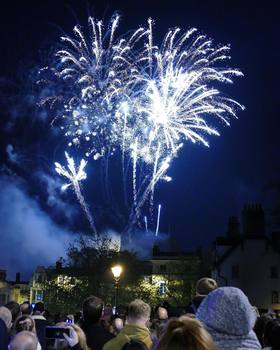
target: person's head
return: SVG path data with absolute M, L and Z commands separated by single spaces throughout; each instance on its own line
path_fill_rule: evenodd
M 17 317 L 20 316 L 21 312 L 20 310 L 20 306 L 17 302 L 13 301 L 9 301 L 5 306 L 11 311 L 12 317 L 12 321 L 14 322 Z
M 27 301 L 23 303 L 20 306 L 20 310 L 22 315 L 31 315 L 33 310 L 32 309 L 32 305 L 28 302 Z
M 183 316 L 177 319 L 172 319 L 168 322 L 167 326 L 164 331 L 156 348 L 156 350 L 216 350 L 216 347 L 210 335 L 199 321 L 185 316 Z
M 122 318 L 121 317 L 117 315 L 112 315 L 110 321 L 110 332 L 116 335 L 122 330 L 124 326 L 124 322 Z
M 168 314 L 167 309 L 162 306 L 159 306 L 157 310 L 156 317 L 157 319 L 162 320 L 167 320 L 168 318 Z
M 264 314 L 257 318 L 254 328 L 254 330 L 256 334 L 261 345 L 264 347 L 264 333 L 265 327 L 268 322 L 268 321 L 272 320 L 272 319 L 271 315 L 267 314 Z
M 127 314 L 126 320 L 127 324 L 137 324 L 142 326 L 146 325 L 150 318 L 151 309 L 150 306 L 141 300 L 137 299 L 133 301 L 128 305 Z
M 39 315 L 44 314 L 45 309 L 44 304 L 43 302 L 37 302 L 34 307 L 33 312 L 35 315 Z
M 148 350 L 147 346 L 142 341 L 136 340 L 130 340 L 130 341 L 123 345 L 124 346 L 120 349 L 123 350 Z
M 38 342 L 37 336 L 32 332 L 24 331 L 23 331 L 19 333 L 15 335 L 15 336 L 12 340 L 9 346 L 9 350 L 37 350 Z
M 35 333 L 36 332 L 35 327 L 35 322 L 31 316 L 27 315 L 24 315 L 20 316 L 15 320 L 14 327 L 16 333 L 18 333 L 22 331 L 27 331 Z
M 200 296 L 204 296 L 207 295 L 218 287 L 217 283 L 214 279 L 206 277 L 199 279 L 196 285 L 196 294 Z
M 280 348 L 280 319 L 271 319 L 266 323 L 264 331 L 264 345 L 268 347 L 271 347 L 272 350 L 279 350 Z
M 84 300 L 82 308 L 83 316 L 84 321 L 87 323 L 94 324 L 99 322 L 101 318 L 103 311 L 103 303 L 101 299 L 92 295 Z
M 233 287 L 223 287 L 216 289 L 207 296 L 200 305 L 196 313 L 196 318 L 202 322 L 209 328 L 214 330 L 222 334 L 229 334 L 233 336 L 244 336 L 250 333 L 255 325 L 256 318 L 256 313 L 245 294 L 240 289 Z
M 0 320 L 1 318 L 4 322 L 6 326 L 8 331 L 11 329 L 12 323 L 12 315 L 11 311 L 7 308 L 3 306 L 1 306 L 0 309 Z

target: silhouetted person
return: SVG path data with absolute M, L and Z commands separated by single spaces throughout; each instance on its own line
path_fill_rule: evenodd
M 104 306 L 102 301 L 99 297 L 91 296 L 84 300 L 82 309 L 83 315 L 83 321 L 82 328 L 86 336 L 88 346 L 93 350 L 102 350 L 104 344 L 106 343 L 114 337 L 111 333 L 104 329 L 100 321 L 103 313 L 103 308 Z
M 28 302 L 27 301 L 23 303 L 20 306 L 21 314 L 24 315 L 31 315 L 33 310 L 32 307 L 32 305 Z
M 15 320 L 21 315 L 20 306 L 17 302 L 13 301 L 9 301 L 5 306 L 6 307 L 11 311 L 12 317 L 12 322 L 14 323 Z
M 147 346 L 142 342 L 138 340 L 131 340 L 125 344 L 122 348 L 121 350 L 148 350 Z
M 268 322 L 268 321 L 272 320 L 272 316 L 268 314 L 264 314 L 259 317 L 258 318 L 255 324 L 254 329 L 255 332 L 262 347 L 264 347 L 265 346 L 264 341 L 264 333 L 265 327 Z
M 32 317 L 35 322 L 35 326 L 38 339 L 43 350 L 46 349 L 46 339 L 45 334 L 46 326 L 49 324 L 44 316 L 44 310 L 45 312 L 44 304 L 41 302 L 37 302 L 39 303 L 36 303 L 34 308 Z
M 1 318 L 0 321 L 0 350 L 7 350 L 8 348 L 8 344 L 9 340 L 8 331 L 5 323 Z
M 280 319 L 272 319 L 266 323 L 264 333 L 264 345 L 267 347 L 264 349 L 279 350 L 280 348 Z

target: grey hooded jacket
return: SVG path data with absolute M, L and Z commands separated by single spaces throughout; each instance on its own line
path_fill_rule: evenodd
M 221 287 L 210 293 L 203 301 L 199 307 L 196 314 L 196 318 L 202 322 L 212 336 L 215 343 L 219 350 L 260 350 L 261 348 L 253 329 L 256 319 L 256 313 L 245 294 L 240 289 L 232 287 Z

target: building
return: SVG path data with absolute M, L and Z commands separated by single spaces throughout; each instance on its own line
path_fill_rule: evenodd
M 36 303 L 40 301 L 44 301 L 44 285 L 46 282 L 48 278 L 48 273 L 47 269 L 43 266 L 38 266 L 34 272 L 31 278 L 29 283 L 30 287 L 30 292 L 29 299 L 30 303 Z
M 150 262 L 151 264 L 151 282 L 153 283 L 157 282 L 160 294 L 165 294 L 169 290 L 170 293 L 175 293 L 181 291 L 184 296 L 184 300 L 189 301 L 194 296 L 195 290 L 195 285 L 201 274 L 201 258 L 198 254 L 187 252 L 161 251 L 158 246 L 154 246 Z M 175 290 L 171 290 L 172 287 Z
M 242 212 L 242 225 L 241 229 L 237 217 L 229 217 L 227 235 L 223 237 L 218 237 L 215 241 L 215 264 L 212 275 L 217 281 L 220 286 L 234 286 L 243 290 L 248 297 L 251 303 L 263 311 L 272 310 L 280 310 L 280 233 L 274 233 L 269 237 L 265 231 L 265 218 L 263 208 L 259 205 L 246 205 Z
M 7 281 L 6 276 L 6 270 L 0 270 L 0 306 L 5 305 L 8 301 L 12 300 L 18 302 L 19 304 L 29 300 L 29 294 L 30 292 L 29 283 L 25 281 L 21 281 L 20 273 L 17 273 L 16 276 L 15 281 Z

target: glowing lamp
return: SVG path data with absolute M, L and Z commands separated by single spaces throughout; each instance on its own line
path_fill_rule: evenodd
M 122 271 L 122 266 L 118 265 L 114 266 L 111 269 L 113 275 L 115 279 L 119 279 L 121 275 Z

